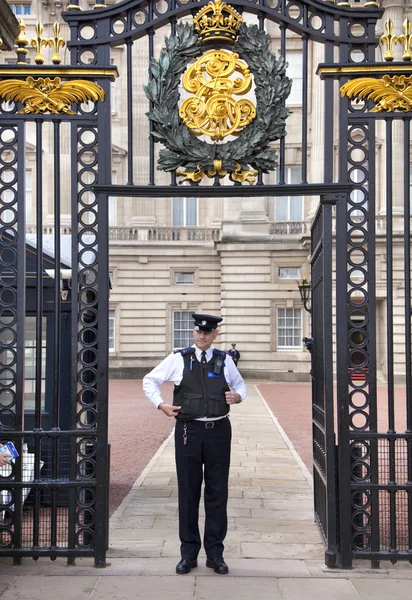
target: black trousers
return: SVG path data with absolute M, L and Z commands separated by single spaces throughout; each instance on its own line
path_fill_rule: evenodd
M 227 516 L 228 482 L 230 462 L 231 434 L 231 426 L 229 418 L 225 418 L 212 428 L 207 428 L 191 422 L 187 422 L 187 442 L 185 446 L 183 435 L 184 425 L 182 421 L 177 421 L 175 429 L 175 454 L 178 484 L 179 514 L 179 533 L 181 544 L 181 558 L 196 559 L 201 546 L 201 540 L 198 523 L 201 488 L 204 474 L 204 495 L 205 515 L 204 546 L 207 557 L 211 559 L 222 557 L 224 547 L 223 542 L 227 532 Z

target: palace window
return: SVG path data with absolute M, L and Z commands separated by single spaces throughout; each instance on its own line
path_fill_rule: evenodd
M 277 349 L 292 349 L 294 350 L 302 348 L 302 308 L 277 308 Z
M 17 16 L 26 16 L 31 14 L 31 5 L 29 4 L 11 4 L 9 5 L 13 13 Z
M 301 278 L 301 268 L 299 267 L 279 267 L 278 272 L 278 279 L 289 279 L 300 280 Z
M 183 348 L 191 346 L 194 342 L 193 337 L 193 325 L 192 310 L 188 311 L 173 311 L 173 348 Z
M 175 277 L 175 284 L 179 285 L 183 285 L 194 284 L 195 282 L 195 274 L 192 270 L 192 272 L 181 272 L 177 271 L 174 273 Z
M 115 310 L 109 310 L 109 337 L 108 335 L 109 343 L 109 352 L 114 352 L 115 350 Z
M 282 196 L 282 197 L 275 197 L 276 221 L 303 221 L 303 196 Z M 301 183 L 301 167 L 291 167 L 285 169 L 285 184 L 297 184 Z M 279 175 L 279 171 L 277 171 L 277 178 Z
M 196 197 L 175 197 L 172 201 L 172 225 L 175 227 L 196 227 L 198 220 L 198 203 Z

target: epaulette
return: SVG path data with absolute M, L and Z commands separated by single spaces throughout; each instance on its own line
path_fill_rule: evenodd
M 195 348 L 191 347 L 187 347 L 189 348 L 179 349 L 177 349 L 173 351 L 174 354 L 179 353 L 183 356 L 195 353 Z
M 224 359 L 226 358 L 226 354 L 227 354 L 225 351 L 219 350 L 215 348 L 213 350 L 213 354 L 214 354 L 223 358 Z

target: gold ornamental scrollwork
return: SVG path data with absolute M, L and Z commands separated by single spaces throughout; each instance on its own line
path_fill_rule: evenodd
M 43 114 L 49 112 L 53 114 L 77 114 L 69 107 L 73 103 L 83 102 L 86 103 L 90 101 L 104 100 L 104 90 L 97 84 L 93 82 L 85 80 L 77 80 L 62 82 L 60 77 L 51 78 L 47 78 L 40 77 L 36 79 L 30 76 L 24 80 L 8 79 L 0 82 L 0 97 L 9 102 L 19 102 L 25 105 L 18 113 L 21 114 Z
M 185 100 L 180 108 L 180 115 L 184 123 L 195 135 L 199 136 L 203 134 L 210 137 L 212 141 L 219 141 L 230 135 L 238 136 L 244 128 L 252 122 L 256 115 L 256 108 L 251 100 L 246 98 L 236 99 L 235 96 L 243 96 L 251 90 L 252 84 L 252 77 L 248 65 L 235 53 L 224 50 L 212 50 L 202 55 L 185 73 L 183 79 L 183 86 L 186 91 L 196 94 Z
M 351 99 L 355 98 L 358 100 L 372 100 L 376 105 L 370 112 L 390 112 L 399 111 L 408 112 L 412 110 L 412 76 L 396 76 L 384 75 L 382 79 L 368 78 L 360 78 L 349 81 L 340 88 L 341 97 L 346 96 Z

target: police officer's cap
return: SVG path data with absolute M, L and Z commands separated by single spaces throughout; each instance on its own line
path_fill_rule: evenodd
M 194 320 L 194 330 L 199 331 L 205 331 L 209 332 L 217 329 L 219 323 L 223 320 L 222 318 L 207 314 L 200 314 L 192 313 L 192 317 Z
M 236 343 L 232 343 L 231 346 L 234 347 L 236 346 Z

